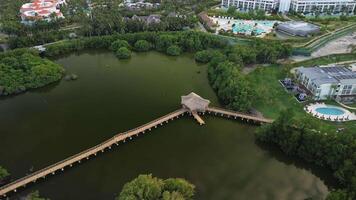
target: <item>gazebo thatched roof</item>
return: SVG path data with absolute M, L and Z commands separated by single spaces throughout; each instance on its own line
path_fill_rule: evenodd
M 205 111 L 210 103 L 210 101 L 203 98 L 193 92 L 188 95 L 184 96 L 181 97 L 181 103 L 184 107 L 189 109 L 191 111 L 201 111 L 199 112 Z

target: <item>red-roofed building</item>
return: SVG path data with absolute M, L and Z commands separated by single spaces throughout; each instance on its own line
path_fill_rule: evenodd
M 51 15 L 53 12 L 57 18 L 64 18 L 64 17 L 59 8 L 62 5 L 66 4 L 66 0 L 35 0 L 29 3 L 23 4 L 20 10 L 21 15 L 22 23 L 29 25 L 38 20 L 43 20 L 50 21 L 52 20 Z

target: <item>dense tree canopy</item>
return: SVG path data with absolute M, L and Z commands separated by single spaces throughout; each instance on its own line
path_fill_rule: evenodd
M 151 175 L 139 175 L 138 177 L 130 182 L 125 184 L 120 194 L 116 199 L 119 200 L 180 200 L 191 200 L 194 195 L 194 186 L 185 180 L 177 178 L 172 178 L 164 180 L 154 177 Z
M 317 165 L 330 168 L 334 173 L 335 178 L 345 187 L 347 192 L 343 191 L 335 191 L 330 194 L 329 200 L 336 199 L 354 199 L 356 196 L 356 134 L 322 133 L 316 130 L 321 130 L 319 124 L 313 123 L 314 121 L 307 118 L 297 118 L 292 110 L 281 112 L 280 116 L 273 124 L 262 127 L 256 134 L 258 140 L 262 142 L 272 143 L 280 147 L 282 151 L 291 156 L 297 156 L 309 162 L 311 162 Z
M 53 82 L 60 80 L 65 70 L 60 66 L 47 59 L 43 59 L 29 51 L 21 51 L 17 53 L 11 53 L 5 54 L 0 57 L 0 95 L 7 95 L 19 93 L 24 91 L 28 89 L 41 87 Z

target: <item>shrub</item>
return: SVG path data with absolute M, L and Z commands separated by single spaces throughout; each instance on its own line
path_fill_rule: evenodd
M 200 51 L 195 54 L 195 59 L 197 62 L 206 63 L 210 62 L 212 58 L 213 54 L 213 52 L 209 50 L 202 50 L 204 51 Z
M 120 194 L 116 199 L 117 200 L 141 199 L 150 200 L 166 200 L 170 199 L 183 200 L 192 200 L 195 192 L 195 186 L 183 179 L 177 178 L 171 178 L 164 180 L 154 177 L 150 174 L 148 175 L 140 175 L 135 179 L 125 184 Z
M 179 56 L 181 53 L 181 49 L 180 47 L 176 45 L 171 45 L 173 46 L 168 47 L 166 52 L 168 55 L 175 56 Z
M 128 48 L 124 47 L 119 48 L 116 52 L 116 56 L 120 59 L 127 59 L 131 57 L 131 52 Z
M 116 40 L 116 41 L 112 43 L 110 49 L 115 52 L 116 52 L 122 47 L 126 47 L 124 48 L 130 49 L 130 47 L 129 43 L 125 40 Z
M 136 51 L 143 52 L 149 51 L 150 50 L 152 45 L 147 41 L 145 40 L 138 40 L 134 45 Z

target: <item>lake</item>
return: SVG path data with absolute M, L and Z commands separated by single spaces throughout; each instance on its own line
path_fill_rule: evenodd
M 213 105 L 220 106 L 215 94 L 209 85 L 207 77 L 207 66 L 196 64 L 191 54 L 178 57 L 169 57 L 156 52 L 134 54 L 131 60 L 120 61 L 111 52 L 91 51 L 71 55 L 55 60 L 67 69 L 68 73 L 74 73 L 80 77 L 77 81 L 61 81 L 52 85 L 16 96 L 0 99 L 0 163 L 11 172 L 14 178 L 20 178 L 34 170 L 38 170 L 95 145 L 111 137 L 115 134 L 134 128 L 180 108 L 180 96 L 194 92 L 211 101 Z M 207 124 L 200 127 L 193 118 L 185 117 L 170 123 L 130 142 L 113 149 L 95 158 L 77 165 L 70 169 L 25 188 L 11 198 L 16 199 L 38 189 L 42 196 L 55 200 L 93 199 L 114 199 L 122 189 L 123 184 L 142 174 L 150 173 L 161 178 L 177 177 L 184 178 L 196 185 L 196 200 L 244 199 L 265 200 L 303 199 L 311 196 L 317 199 L 323 199 L 335 182 L 329 172 L 288 157 L 272 147 L 256 144 L 254 137 L 255 126 L 241 122 L 210 116 L 202 116 Z

